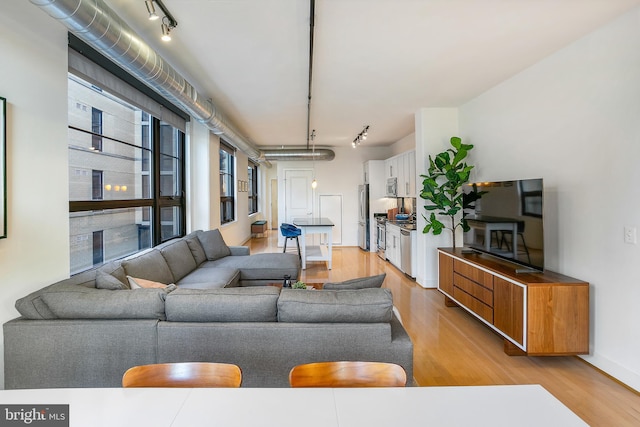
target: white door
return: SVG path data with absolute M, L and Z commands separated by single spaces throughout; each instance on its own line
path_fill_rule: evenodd
M 292 223 L 293 219 L 313 216 L 313 191 L 311 185 L 313 178 L 312 170 L 304 170 L 296 169 L 294 170 L 285 170 L 285 222 Z

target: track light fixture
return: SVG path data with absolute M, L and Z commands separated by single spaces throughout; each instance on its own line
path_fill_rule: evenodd
M 145 4 L 149 15 L 149 20 L 157 20 L 161 16 L 156 13 L 155 4 L 160 8 L 163 14 L 162 18 L 161 31 L 161 39 L 166 42 L 171 40 L 171 32 L 178 24 L 174 17 L 168 10 L 161 0 L 145 0 Z
M 149 13 L 149 17 L 148 19 L 153 21 L 159 19 L 159 15 L 156 13 L 153 0 L 145 0 L 145 4 L 148 12 Z
M 161 25 L 161 29 L 162 33 L 161 40 L 166 42 L 171 41 L 171 37 L 170 33 L 172 28 L 173 28 L 170 23 L 164 22 L 166 17 L 166 15 L 163 19 L 163 23 Z
M 355 148 L 363 141 L 367 139 L 368 133 L 369 125 L 365 125 L 363 129 L 356 137 L 353 141 L 352 143 L 352 147 Z

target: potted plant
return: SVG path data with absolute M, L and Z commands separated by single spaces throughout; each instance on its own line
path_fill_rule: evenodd
M 307 284 L 301 281 L 297 281 L 292 285 L 292 289 L 307 289 Z
M 463 186 L 469 181 L 470 173 L 473 168 L 463 161 L 474 145 L 463 144 L 460 137 L 451 137 L 450 142 L 452 147 L 438 154 L 433 158 L 429 155 L 429 167 L 426 175 L 420 175 L 424 180 L 420 197 L 428 201 L 425 207 L 430 213 L 429 217 L 423 215 L 427 223 L 423 230 L 425 234 L 430 232 L 437 236 L 445 229 L 451 230 L 453 239 L 453 247 L 456 248 L 456 229 L 459 227 L 466 231 L 470 230 L 463 211 L 481 197 L 482 193 L 475 190 L 465 195 L 462 190 Z M 437 215 L 448 217 L 449 227 L 438 219 Z

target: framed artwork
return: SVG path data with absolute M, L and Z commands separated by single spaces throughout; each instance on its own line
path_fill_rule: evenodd
M 6 238 L 7 234 L 6 230 L 7 226 L 6 213 L 6 204 L 7 200 L 6 193 L 6 99 L 0 96 L 0 205 L 0 238 Z

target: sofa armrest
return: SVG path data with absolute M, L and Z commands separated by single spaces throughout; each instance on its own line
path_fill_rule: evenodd
M 231 252 L 231 256 L 239 256 L 250 255 L 250 250 L 248 246 L 229 246 L 229 248 Z

